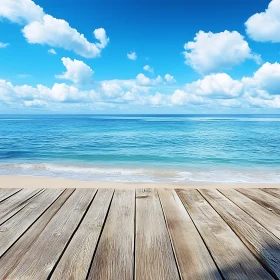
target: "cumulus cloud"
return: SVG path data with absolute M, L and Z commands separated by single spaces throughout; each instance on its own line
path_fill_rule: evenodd
M 24 105 L 27 107 L 32 107 L 39 108 L 46 107 L 47 105 L 47 103 L 46 102 L 42 100 L 34 99 L 35 100 L 27 101 L 29 100 L 25 101 L 24 100 Z
M 247 89 L 251 90 L 252 89 L 262 90 L 266 92 L 271 95 L 280 95 L 280 64 L 278 63 L 274 63 L 272 64 L 268 62 L 267 62 L 261 66 L 254 74 L 253 77 L 244 77 L 242 80 Z
M 127 55 L 128 59 L 132 60 L 136 60 L 137 58 L 137 56 L 136 52 L 130 52 L 132 53 L 127 53 Z
M 0 42 L 0 48 L 5 48 L 10 45 L 8 44 L 10 43 L 4 43 Z
M 170 97 L 171 103 L 174 105 L 184 105 L 188 104 L 195 105 L 199 105 L 207 103 L 207 100 L 204 98 L 191 93 L 187 92 L 186 91 L 177 89 L 174 92 Z
M 1 0 L 0 11 L 0 18 L 6 18 L 15 23 L 24 24 L 29 23 L 35 21 L 40 21 L 44 15 L 44 11 L 43 10 L 40 6 L 35 4 L 33 1 L 29 0 Z
M 0 101 L 9 104 L 15 103 L 16 104 L 23 104 L 26 106 L 31 107 L 45 105 L 50 102 L 67 103 L 75 103 L 79 102 L 81 103 L 86 102 L 90 103 L 97 98 L 97 94 L 94 90 L 84 91 L 79 90 L 76 86 L 70 86 L 63 83 L 61 84 L 56 83 L 50 88 L 39 84 L 35 87 L 29 86 L 30 85 L 15 86 L 10 82 L 4 80 L 0 80 Z
M 161 76 L 157 76 L 157 78 L 155 79 L 151 79 L 146 76 L 142 73 L 141 73 L 137 75 L 136 80 L 139 85 L 149 86 L 161 83 L 162 81 L 162 80 Z
M 219 73 L 217 74 L 213 74 L 206 76 L 202 79 L 200 79 L 192 83 L 186 85 L 185 89 L 189 92 L 196 94 L 196 95 L 209 96 L 212 98 L 223 99 L 239 97 L 242 92 L 243 86 L 242 82 L 235 80 L 233 80 L 230 76 L 225 73 Z
M 247 42 L 245 41 L 243 36 L 236 31 L 231 32 L 226 30 L 224 32 L 216 33 L 209 32 L 199 31 L 193 41 L 188 42 L 184 46 L 185 51 L 183 53 L 185 57 L 185 63 L 201 74 L 206 74 L 220 72 L 221 70 L 233 68 L 232 67 L 243 62 L 247 59 L 253 59 L 257 62 L 260 63 L 260 57 L 252 52 Z
M 53 49 L 49 49 L 48 52 L 49 53 L 55 55 L 58 53 Z
M 69 80 L 75 83 L 80 83 L 80 84 L 84 83 L 88 83 L 90 81 L 93 74 L 94 73 L 92 69 L 86 64 L 82 61 L 76 60 L 77 59 L 72 60 L 69 58 L 62 57 L 62 61 L 67 70 L 67 71 L 60 75 L 56 75 L 56 78 L 61 79 Z
M 144 70 L 148 72 L 153 73 L 153 71 L 154 71 L 152 67 L 148 65 L 146 65 L 143 67 L 143 71 Z
M 22 32 L 27 41 L 32 44 L 37 44 L 48 45 L 52 47 L 60 47 L 74 52 L 84 57 L 91 58 L 100 56 L 101 50 L 106 47 L 109 40 L 104 29 L 100 28 L 93 31 L 93 36 L 100 42 L 92 43 L 87 40 L 84 35 L 79 33 L 76 29 L 72 28 L 69 23 L 62 19 L 57 19 L 49 15 L 44 13 L 43 9 L 30 0 L 2 0 L 0 8 L 0 17 L 8 19 L 13 22 L 25 25 Z
M 272 0 L 269 4 L 267 9 L 263 12 L 254 14 L 247 20 L 245 24 L 247 33 L 249 37 L 256 41 L 264 42 L 268 41 L 273 42 L 280 42 L 280 0 Z
M 124 94 L 124 92 L 121 86 L 120 86 L 116 83 L 102 82 L 101 85 L 102 92 L 104 93 L 106 97 L 110 98 L 114 98 L 123 94 Z
M 280 93 L 278 89 L 280 88 L 280 63 L 264 63 L 251 77 L 245 77 L 240 80 L 236 80 L 225 73 L 220 73 L 207 75 L 202 78 L 171 91 L 171 87 L 162 87 L 166 82 L 159 76 L 153 80 L 147 77 L 142 73 L 138 74 L 134 79 L 124 80 L 110 80 L 97 82 L 91 85 L 91 90 L 85 90 L 79 87 L 79 82 L 72 86 L 64 83 L 55 83 L 51 88 L 40 84 L 34 87 L 27 85 L 15 86 L 10 82 L 4 80 L 0 80 L 0 103 L 19 105 L 29 107 L 47 107 L 51 109 L 56 105 L 74 103 L 78 106 L 97 107 L 115 108 L 117 106 L 131 106 L 133 105 L 158 107 L 183 106 L 186 108 L 203 107 L 213 110 L 223 108 L 261 108 L 280 108 Z M 70 80 L 76 81 L 81 81 L 83 76 L 76 75 L 78 71 L 71 72 L 76 67 L 75 60 L 64 58 L 67 71 L 63 74 Z
M 169 75 L 171 74 L 166 74 L 164 77 L 167 83 L 176 83 L 176 81 L 174 77 L 174 76 Z
M 256 71 L 252 77 L 245 77 L 241 79 L 244 85 L 244 92 L 243 101 L 248 104 L 248 106 L 252 107 L 263 108 L 280 108 L 280 63 L 270 63 L 266 62 Z

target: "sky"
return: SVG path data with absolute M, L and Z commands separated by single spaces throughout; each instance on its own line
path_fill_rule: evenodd
M 62 0 L 58 1 L 40 0 L 1 0 L 0 11 L 0 113 L 71 113 L 75 114 L 98 113 L 131 113 L 200 113 L 280 113 L 280 0 L 255 0 L 253 6 L 251 0 L 132 0 Z

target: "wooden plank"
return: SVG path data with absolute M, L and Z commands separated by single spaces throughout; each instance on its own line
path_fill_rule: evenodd
M 280 217 L 268 210 L 249 198 L 233 189 L 220 189 L 219 191 L 225 196 L 237 205 L 263 226 L 264 227 L 271 232 L 277 237 L 280 239 Z
M 65 202 L 72 194 L 74 191 L 74 189 L 66 189 L 62 194 L 30 228 L 0 259 L 0 279 L 4 279 L 2 277 L 12 269 L 17 266 L 24 254 L 28 251 L 30 247 L 40 235 L 45 228 L 62 206 Z M 2 244 L 1 242 L 0 246 L 1 248 Z
M 23 190 L 10 197 L 4 201 L 0 204 L 0 225 L 4 223 L 7 220 L 18 212 L 28 204 L 33 197 L 40 193 L 44 191 L 43 189 L 23 189 Z
M 104 222 L 108 211 L 114 190 L 112 189 L 100 189 L 93 201 L 86 215 L 59 262 L 50 279 L 54 280 L 69 279 L 82 280 L 86 279 L 91 262 L 102 228 Z
M 0 258 L 4 254 L 7 249 L 32 225 L 43 213 L 55 200 L 63 191 L 62 189 L 48 189 L 43 192 L 39 194 L 31 200 L 29 204 L 16 214 L 15 216 L 8 220 L 0 226 L 0 238 L 1 242 L 0 251 Z
M 136 224 L 135 257 L 135 280 L 163 280 L 161 279 L 172 280 L 180 279 L 178 270 L 176 265 L 176 261 L 174 256 L 170 239 L 165 222 L 163 213 L 157 191 L 153 189 L 138 189 L 136 192 Z
M 200 280 L 209 279 L 222 279 L 222 278 L 211 256 L 201 237 L 191 219 L 189 215 L 175 191 L 170 189 L 159 189 L 158 191 L 169 232 L 177 261 L 181 279 L 195 279 Z
M 280 198 L 280 189 L 265 188 L 261 189 L 261 190 L 271 195 L 277 197 L 275 198 Z
M 238 279 L 242 280 L 251 279 L 253 274 L 255 279 L 273 279 L 269 274 L 257 260 L 250 251 L 237 236 L 220 216 L 201 195 L 198 191 L 189 189 L 190 190 L 176 190 L 179 196 L 194 222 L 206 244 L 222 274 L 225 279 Z
M 0 263 L 0 279 L 12 280 L 17 279 L 30 279 L 43 280 L 47 279 L 63 251 L 69 240 L 79 224 L 88 207 L 91 202 L 96 191 L 95 189 L 77 189 L 67 200 L 33 242 L 26 251 L 22 251 L 19 247 L 22 243 L 16 243 L 8 252 L 8 253 L 12 250 L 14 252 L 20 250 L 20 258 L 17 257 L 17 262 L 12 264 L 9 268 L 4 270 Z M 28 238 L 28 231 L 21 239 Z M 4 258 L 1 261 L 6 268 Z M 8 256 L 9 254 L 3 256 Z
M 274 276 L 280 278 L 280 247 L 279 240 L 272 234 L 241 209 L 223 195 L 216 190 L 198 190 L 207 200 L 212 206 L 228 224 L 231 228 L 239 237 L 251 251 Z
M 0 203 L 5 200 L 9 197 L 22 190 L 20 189 L 12 189 L 0 188 Z
M 258 189 L 247 189 L 243 188 L 245 189 L 237 189 L 237 191 L 238 191 L 256 202 L 270 211 L 278 215 L 280 215 L 280 199 L 277 198 L 269 194 Z
M 87 279 L 102 279 L 111 280 L 120 279 L 124 280 L 133 279 L 134 249 L 134 225 L 135 203 L 135 190 L 127 189 L 125 190 L 116 190 L 114 194 L 110 209 L 108 215 L 102 234 L 99 241 Z

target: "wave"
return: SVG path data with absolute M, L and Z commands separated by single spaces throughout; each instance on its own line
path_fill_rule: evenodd
M 174 182 L 189 183 L 242 183 L 280 183 L 280 171 L 279 170 L 231 170 L 227 169 L 207 170 L 194 169 L 186 170 L 155 170 L 144 168 L 107 167 L 100 166 L 65 164 L 43 163 L 25 163 L 13 164 L 0 164 L 0 175 L 15 175 L 38 176 L 79 180 L 87 181 L 136 182 L 165 182 L 170 183 Z

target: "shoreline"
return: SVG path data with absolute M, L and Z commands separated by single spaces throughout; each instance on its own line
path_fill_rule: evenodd
M 214 183 L 210 182 L 186 183 L 180 183 L 176 182 L 172 183 L 168 182 L 164 183 L 152 182 L 108 182 L 86 181 L 71 180 L 67 179 L 59 178 L 53 178 L 32 176 L 8 175 L 0 175 L 0 188 L 112 188 L 119 189 L 142 188 L 172 188 L 203 189 L 215 189 L 219 188 L 223 189 L 242 188 L 280 188 L 280 183 Z

